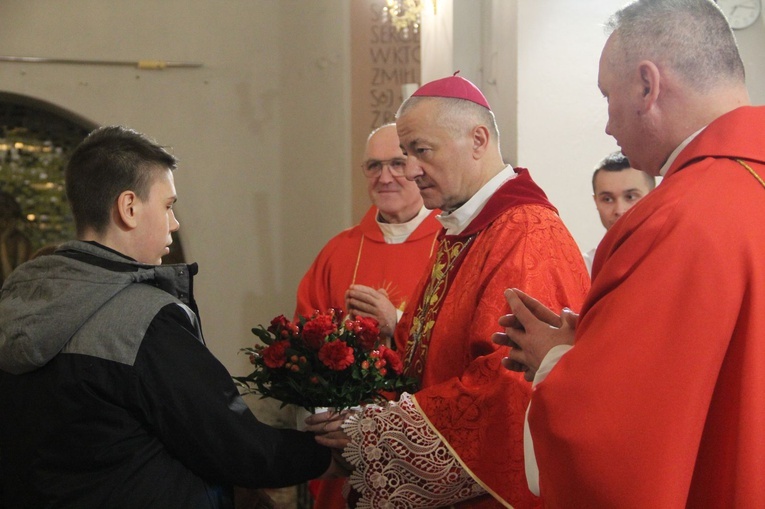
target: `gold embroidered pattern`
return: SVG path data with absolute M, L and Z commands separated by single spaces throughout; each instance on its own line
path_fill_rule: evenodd
M 440 244 L 436 258 L 432 268 L 429 281 L 424 289 L 423 296 L 414 315 L 407 342 L 405 361 L 405 372 L 408 376 L 421 377 L 424 369 L 424 362 L 435 321 L 448 288 L 448 278 L 457 260 L 474 238 L 473 235 L 466 240 L 452 241 L 445 239 Z

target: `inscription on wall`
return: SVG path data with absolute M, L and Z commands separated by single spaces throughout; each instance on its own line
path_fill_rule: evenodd
M 403 34 L 383 18 L 384 0 L 352 0 L 351 5 L 351 85 L 352 101 L 351 105 L 353 162 L 356 168 L 362 161 L 364 148 L 367 136 L 371 130 L 395 120 L 395 115 L 402 101 L 402 85 L 420 82 L 420 39 L 418 33 Z M 367 181 L 359 172 L 354 171 L 352 180 L 354 221 L 358 220 L 369 207 L 369 201 L 366 190 Z
M 369 54 L 372 72 L 369 83 L 370 97 L 370 107 L 372 115 L 370 129 L 395 120 L 395 113 L 402 101 L 402 85 L 409 83 L 419 83 L 420 71 L 420 53 L 419 34 L 412 35 L 409 40 L 403 38 L 399 32 L 394 27 L 387 23 L 379 23 L 371 26 Z

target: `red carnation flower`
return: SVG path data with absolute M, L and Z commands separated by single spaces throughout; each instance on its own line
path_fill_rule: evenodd
M 286 362 L 286 349 L 290 346 L 290 342 L 286 340 L 278 341 L 267 347 L 263 350 L 262 354 L 264 362 L 269 368 L 281 368 Z
M 322 363 L 332 370 L 337 371 L 341 371 L 352 365 L 355 359 L 352 348 L 343 341 L 338 340 L 330 342 L 324 344 L 319 351 L 318 356 Z
M 271 321 L 270 325 L 267 330 L 272 333 L 277 334 L 282 330 L 287 329 L 290 325 L 289 321 L 284 315 L 280 315 L 272 320 Z
M 386 361 L 387 367 L 391 369 L 396 375 L 400 375 L 403 371 L 403 364 L 399 355 L 396 351 L 381 345 L 380 350 L 383 359 Z
M 325 338 L 329 335 L 337 331 L 337 327 L 333 322 L 331 316 L 325 314 L 321 314 L 304 324 L 303 331 L 303 339 L 309 347 L 315 350 L 319 350 L 325 342 Z
M 369 317 L 356 316 L 355 321 L 347 323 L 346 327 L 350 329 L 357 337 L 358 344 L 360 345 L 363 350 L 368 351 L 374 348 L 378 340 L 380 332 L 377 320 Z

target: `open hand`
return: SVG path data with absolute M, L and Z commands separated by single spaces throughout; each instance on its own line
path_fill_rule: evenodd
M 350 441 L 342 428 L 343 424 L 348 417 L 354 413 L 352 410 L 344 410 L 340 412 L 332 411 L 313 414 L 306 419 L 306 426 L 305 431 L 309 431 L 315 433 L 317 442 L 326 446 L 337 449 L 343 449 Z

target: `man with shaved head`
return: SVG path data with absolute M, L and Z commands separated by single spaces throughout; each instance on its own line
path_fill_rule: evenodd
M 612 226 L 599 246 L 593 268 L 593 285 L 578 318 L 568 310 L 558 315 L 519 291 L 506 292 L 513 314 L 499 319 L 506 332 L 495 339 L 501 343 L 515 343 L 506 366 L 523 370 L 536 383 L 528 418 L 533 448 L 527 450 L 527 459 L 537 455 L 541 496 L 549 507 L 765 508 L 765 404 L 765 227 L 765 108 L 750 106 L 742 63 L 732 31 L 718 6 L 710 0 L 637 0 L 615 14 L 607 26 L 611 30 L 600 59 L 599 86 L 608 103 L 607 133 L 612 135 L 635 168 L 664 177 L 662 183 Z

